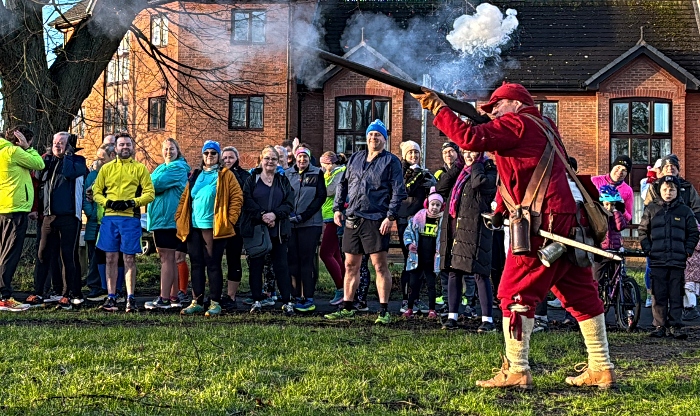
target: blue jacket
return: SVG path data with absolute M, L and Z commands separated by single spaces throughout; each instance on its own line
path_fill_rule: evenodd
M 402 165 L 398 157 L 389 152 L 384 150 L 364 167 L 367 156 L 367 151 L 363 150 L 353 153 L 348 162 L 346 170 L 336 192 L 333 211 L 342 211 L 345 201 L 349 200 L 349 205 L 346 211 L 346 216 L 355 216 L 371 220 L 381 220 L 388 217 L 397 217 L 401 203 L 407 196 L 406 190 L 404 185 Z
M 93 201 L 91 202 L 86 199 L 86 190 L 92 186 L 98 174 L 98 170 L 92 170 L 87 176 L 83 193 L 83 203 L 82 207 L 87 219 L 85 227 L 85 234 L 84 239 L 87 241 L 96 241 L 99 228 L 98 211 L 98 207 L 97 203 Z
M 155 199 L 148 206 L 147 212 L 148 216 L 148 230 L 151 231 L 159 229 L 176 229 L 175 215 L 180 199 L 186 185 L 190 168 L 184 158 L 180 157 L 167 164 L 161 164 L 152 172 L 151 177 L 155 192 Z
M 41 183 L 44 215 L 73 215 L 82 221 L 82 210 L 84 179 L 88 172 L 84 156 L 72 154 L 59 158 L 49 155 L 44 156 L 45 167 L 39 175 Z

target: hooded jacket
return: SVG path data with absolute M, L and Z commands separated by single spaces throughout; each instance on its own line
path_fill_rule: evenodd
M 151 174 L 151 180 L 153 184 L 155 195 L 154 200 L 148 205 L 147 216 L 147 229 L 151 231 L 159 229 L 176 229 L 175 215 L 182 194 L 187 183 L 190 167 L 182 156 L 168 163 L 164 163 L 158 166 Z
M 42 170 L 45 166 L 44 162 L 38 152 L 32 148 L 25 150 L 18 146 L 4 139 L 0 139 L 0 214 L 4 214 L 18 212 L 30 212 L 34 201 L 34 189 L 30 173 L 31 170 Z
M 648 254 L 650 267 L 665 267 L 685 269 L 687 259 L 694 251 L 700 237 L 697 222 L 691 209 L 683 203 L 682 198 L 678 197 L 672 201 L 668 203 L 658 199 L 646 206 L 638 230 L 640 243 L 644 252 Z
M 128 209 L 124 211 L 116 211 L 110 208 L 105 209 L 105 216 L 120 216 L 140 218 L 140 207 L 148 204 L 153 201 L 155 194 L 150 175 L 146 166 L 132 158 L 122 159 L 116 158 L 101 167 L 93 185 L 93 199 L 105 208 L 108 200 L 114 201 L 121 200 L 134 200 L 135 204 L 134 209 Z
M 295 195 L 293 212 L 297 215 L 301 217 L 301 222 L 292 225 L 293 228 L 300 228 L 314 226 L 323 226 L 323 220 L 321 209 L 326 199 L 327 195 L 325 182 L 322 171 L 317 167 L 309 165 L 305 171 L 299 172 L 297 164 L 285 170 L 285 175 L 289 181 Z
M 680 184 L 680 188 L 678 193 L 684 204 L 688 206 L 694 213 L 696 220 L 700 222 L 700 196 L 692 184 L 679 176 L 678 179 Z M 648 206 L 651 202 L 660 198 L 659 189 L 659 183 L 657 180 L 654 184 L 650 185 L 645 199 L 644 204 Z
M 82 208 L 85 176 L 88 173 L 85 158 L 79 155 L 65 155 L 61 158 L 50 155 L 44 157 L 45 168 L 39 174 L 43 198 L 43 215 L 72 215 L 82 221 Z
M 334 199 L 338 185 L 342 179 L 343 174 L 346 170 L 346 166 L 335 166 L 331 171 L 324 174 L 324 179 L 326 187 L 327 198 L 322 207 L 322 214 L 324 222 L 332 222 L 334 217 L 333 208 Z
M 236 234 L 234 227 L 241 213 L 243 202 L 243 194 L 234 174 L 224 167 L 218 173 L 214 206 L 213 237 L 217 239 L 232 237 Z M 202 170 L 197 168 L 188 179 L 175 213 L 175 220 L 177 231 L 177 237 L 184 243 L 192 229 L 192 198 L 190 192 Z

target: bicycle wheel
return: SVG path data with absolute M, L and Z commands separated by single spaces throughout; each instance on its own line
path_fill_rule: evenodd
M 635 280 L 629 277 L 622 278 L 622 290 L 618 292 L 615 301 L 615 310 L 618 326 L 622 329 L 629 331 L 633 330 L 637 325 L 639 321 L 641 312 L 641 298 L 639 286 Z

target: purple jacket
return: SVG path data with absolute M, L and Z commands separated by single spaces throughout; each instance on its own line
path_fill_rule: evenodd
M 614 211 L 613 216 L 609 217 L 608 222 L 608 231 L 605 238 L 601 244 L 601 248 L 605 250 L 618 250 L 622 247 L 623 243 L 621 235 L 621 231 L 627 227 L 628 221 L 625 216 L 619 211 Z
M 628 184 L 624 182 L 619 185 L 614 185 L 608 173 L 605 175 L 595 176 L 591 178 L 592 183 L 599 189 L 604 185 L 611 185 L 616 187 L 622 198 L 624 202 L 625 206 L 625 217 L 628 223 L 632 220 L 632 216 L 634 201 L 634 196 L 632 188 Z

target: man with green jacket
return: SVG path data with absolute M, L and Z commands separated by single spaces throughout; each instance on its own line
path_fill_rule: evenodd
M 30 174 L 30 170 L 40 170 L 44 168 L 44 163 L 40 154 L 34 149 L 30 147 L 30 143 L 33 138 L 33 133 L 25 127 L 21 126 L 8 130 L 4 139 L 0 139 L 0 236 L 0 273 L 2 277 L 0 281 L 0 310 L 6 310 L 17 311 L 26 309 L 28 306 L 14 300 L 11 283 L 21 255 L 28 223 L 28 213 L 31 211 L 34 199 L 34 190 Z

